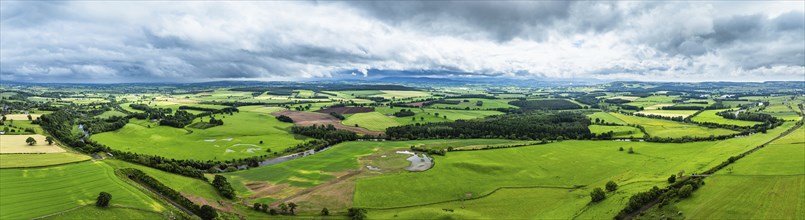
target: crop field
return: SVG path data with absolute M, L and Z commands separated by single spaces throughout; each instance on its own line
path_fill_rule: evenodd
M 803 157 L 805 153 L 805 129 L 801 128 L 787 136 L 776 141 L 707 178 L 707 185 L 695 192 L 691 198 L 682 201 L 675 205 L 688 217 L 694 219 L 800 219 L 805 218 L 805 188 L 805 161 Z
M 371 208 L 408 206 L 415 205 L 415 209 L 405 208 L 377 211 L 379 217 L 395 215 L 408 216 L 426 216 L 430 214 L 460 218 L 466 212 L 474 218 L 495 218 L 497 213 L 505 213 L 512 218 L 568 218 L 577 215 L 581 218 L 610 218 L 616 214 L 625 201 L 632 193 L 645 190 L 653 186 L 664 186 L 666 176 L 681 170 L 695 173 L 719 163 L 732 155 L 742 152 L 771 138 L 794 124 L 787 124 L 765 134 L 716 142 L 698 142 L 677 144 L 634 142 L 592 141 L 566 141 L 544 145 L 486 151 L 450 152 L 444 157 L 437 157 L 438 163 L 431 170 L 421 173 L 403 173 L 359 179 L 356 184 L 355 206 Z M 538 199 L 494 197 L 499 187 L 516 187 L 503 189 L 513 190 L 512 194 L 540 190 L 552 192 L 545 196 L 563 201 L 561 207 L 553 206 L 541 207 Z M 610 179 L 622 186 L 604 202 L 587 208 L 589 190 L 593 187 L 602 186 Z M 493 192 L 489 197 L 480 198 L 477 202 L 502 202 L 495 213 L 483 212 L 488 207 L 478 206 L 455 212 L 444 211 L 443 208 L 458 210 L 459 202 L 446 202 L 486 195 Z M 534 210 L 529 212 L 516 211 L 521 203 L 530 204 Z M 634 148 L 636 155 L 618 151 L 618 146 Z M 575 162 L 573 166 L 568 166 L 563 162 L 571 159 Z M 433 205 L 417 206 L 418 204 L 445 202 Z M 585 150 L 583 155 L 575 154 L 580 148 Z M 495 181 L 478 181 L 495 177 Z M 583 185 L 581 189 L 572 189 L 577 185 Z M 551 212 L 557 208 L 565 211 Z
M 594 134 L 599 134 L 606 133 L 612 131 L 614 134 L 613 138 L 643 138 L 645 134 L 637 128 L 629 126 L 615 126 L 593 125 L 589 126 L 590 131 Z
M 716 113 L 724 111 L 725 110 L 705 110 L 691 119 L 692 121 L 697 122 L 710 122 L 714 123 L 731 125 L 742 126 L 753 126 L 761 122 L 739 120 L 723 118 L 722 116 L 716 115 Z
M 29 120 L 28 117 L 28 115 L 32 116 L 30 117 L 34 119 L 35 119 L 41 116 L 41 114 L 9 114 L 8 115 L 4 115 L 8 121 L 8 119 L 11 119 L 17 121 L 25 121 Z
M 111 167 L 100 162 L 84 162 L 75 164 L 46 168 L 20 169 L 0 169 L 0 178 L 4 182 L 0 186 L 0 212 L 0 219 L 28 219 L 70 209 L 76 207 L 95 203 L 96 198 L 100 192 L 105 191 L 113 195 L 111 205 L 129 207 L 155 211 L 161 211 L 165 209 L 162 205 L 132 186 L 118 178 Z
M 0 168 L 13 168 L 36 167 L 47 166 L 91 160 L 91 157 L 81 154 L 66 152 L 62 153 L 28 154 L 0 154 Z
M 693 124 L 687 124 L 669 120 L 655 119 L 635 116 L 631 116 L 617 113 L 608 113 L 622 120 L 628 124 L 638 124 L 644 126 L 644 127 L 649 135 L 657 137 L 672 137 L 674 138 L 687 136 L 696 137 L 707 137 L 711 135 L 715 136 L 732 134 L 738 132 L 730 130 L 718 128 L 711 128 L 703 127 Z
M 426 92 L 418 91 L 407 91 L 387 90 L 381 90 L 382 94 L 378 94 L 372 95 L 378 97 L 382 97 L 386 99 L 403 99 L 407 98 L 424 97 L 430 96 L 430 94 Z
M 643 111 L 635 112 L 637 113 L 647 115 L 655 115 L 673 117 L 681 116 L 682 117 L 687 117 L 697 112 L 696 110 L 645 110 Z
M 672 104 L 672 101 L 679 97 L 669 96 L 656 95 L 654 96 L 650 96 L 643 98 L 638 98 L 627 104 L 628 105 L 640 107 L 647 107 L 659 104 Z
M 297 137 L 289 133 L 290 123 L 279 122 L 272 115 L 247 111 L 242 111 L 233 115 L 224 115 L 215 117 L 224 121 L 225 125 L 204 129 L 187 128 L 182 129 L 165 126 L 152 125 L 142 120 L 132 119 L 130 123 L 119 130 L 92 135 L 91 138 L 112 148 L 152 155 L 169 155 L 174 158 L 179 159 L 224 160 L 269 154 L 265 150 L 279 151 L 303 142 L 305 138 Z
M 50 145 L 45 141 L 47 137 L 36 134 L 31 135 L 0 135 L 0 153 L 4 154 L 9 153 L 52 153 L 65 152 L 65 150 L 55 144 Z M 29 136 L 36 140 L 36 144 L 32 145 L 28 145 L 26 141 Z

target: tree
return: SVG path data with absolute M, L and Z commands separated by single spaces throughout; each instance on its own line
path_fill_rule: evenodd
M 27 115 L 27 117 L 29 121 L 32 120 L 33 120 L 31 115 L 29 115 L 31 114 Z
M 591 193 L 591 201 L 594 202 L 598 202 L 604 200 L 606 197 L 606 195 L 604 191 L 599 187 L 600 188 L 595 188 Z
M 611 192 L 617 190 L 618 185 L 613 181 L 610 181 L 606 183 L 606 190 Z
M 37 142 L 33 137 L 29 137 L 26 139 L 26 143 L 29 145 L 31 145 L 31 146 L 36 144 Z
M 52 145 L 52 144 L 54 141 L 52 137 L 48 136 L 49 137 L 45 137 L 47 138 L 45 139 L 48 144 L 48 145 Z
M 327 216 L 329 215 L 329 211 L 326 207 L 321 210 L 321 215 L 323 216 Z
M 632 147 L 630 147 L 628 151 L 629 154 L 634 154 L 635 153 Z
M 97 196 L 96 206 L 101 207 L 108 207 L 109 204 L 112 198 L 111 194 L 110 194 L 106 192 L 100 192 L 98 198 Z
M 676 179 L 676 175 L 672 175 L 667 179 L 668 183 L 674 183 Z
M 690 184 L 686 184 L 686 185 L 680 188 L 678 192 L 679 197 L 681 198 L 685 198 L 689 197 L 692 193 L 693 188 Z
M 253 205 L 253 209 L 257 211 L 262 211 L 262 204 L 258 203 L 254 203 Z
M 260 140 L 259 144 L 263 144 L 263 140 Z
M 619 151 L 624 151 L 623 147 L 619 147 Z
M 278 214 L 276 209 L 272 208 L 270 209 L 269 209 L 268 213 L 271 215 L 276 215 Z
M 288 211 L 288 205 L 285 203 L 281 203 L 279 207 L 282 214 L 286 214 Z
M 361 208 L 349 208 L 348 211 L 347 215 L 353 220 L 362 220 L 366 219 L 366 210 Z
M 291 201 L 288 205 L 289 210 L 292 215 L 295 214 L 295 209 L 297 206 L 298 205 L 292 202 Z
M 217 216 L 217 211 L 212 207 L 208 205 L 204 205 L 200 207 L 198 215 L 204 220 L 211 220 L 216 218 Z

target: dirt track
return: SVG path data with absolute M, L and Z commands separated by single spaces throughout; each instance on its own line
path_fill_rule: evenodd
M 315 124 L 320 125 L 333 125 L 336 129 L 347 130 L 362 134 L 377 135 L 383 134 L 383 132 L 373 131 L 368 130 L 364 128 L 351 126 L 342 125 L 340 120 L 328 114 L 313 112 L 304 112 L 287 110 L 283 110 L 278 112 L 270 113 L 275 116 L 284 115 L 289 117 L 293 120 L 295 125 L 304 126 L 311 126 Z

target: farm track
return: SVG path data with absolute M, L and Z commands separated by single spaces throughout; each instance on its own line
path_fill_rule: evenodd
M 739 160 L 750 154 L 755 152 L 761 149 L 767 145 L 779 139 L 788 135 L 804 125 L 805 121 L 805 117 L 802 117 L 799 122 L 792 127 L 787 130 L 776 137 L 762 144 L 743 153 L 738 155 L 734 162 Z M 659 198 L 658 198 L 634 212 L 631 213 L 625 216 L 624 219 L 629 220 L 633 219 L 640 214 L 648 210 L 658 203 L 659 203 Z M 699 175 L 685 178 L 698 178 L 703 179 L 724 168 L 728 166 L 718 166 L 713 168 L 702 173 L 704 175 Z M 669 186 L 664 189 L 668 190 L 673 186 Z M 801 109 L 801 111 L 805 112 L 805 109 Z M 805 175 L 804 173 L 799 175 Z M 773 176 L 779 176 L 778 174 Z M 730 176 L 728 175 L 722 175 L 725 176 Z M 799 176 L 797 175 L 791 175 L 794 176 Z

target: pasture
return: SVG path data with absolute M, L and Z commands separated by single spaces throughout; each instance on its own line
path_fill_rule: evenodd
M 359 113 L 348 116 L 341 124 L 348 126 L 354 126 L 356 123 L 360 127 L 375 131 L 383 131 L 389 127 L 418 123 L 422 123 L 445 122 L 459 120 L 466 120 L 478 118 L 482 118 L 487 116 L 504 114 L 498 111 L 480 110 L 458 110 L 440 109 L 426 108 L 422 109 L 418 108 L 386 107 L 375 107 L 375 112 Z M 416 114 L 414 116 L 402 117 L 396 117 L 392 115 L 402 109 L 410 110 Z
M 648 134 L 654 137 L 665 137 L 678 138 L 686 136 L 697 137 L 708 137 L 711 135 L 717 136 L 738 133 L 735 131 L 718 128 L 709 128 L 700 126 L 693 124 L 688 124 L 674 121 L 626 115 L 617 113 L 608 113 L 629 124 L 638 124 L 643 126 Z
M 629 126 L 615 126 L 593 125 L 589 125 L 589 130 L 590 128 L 591 133 L 598 135 L 604 133 L 612 131 L 613 133 L 613 138 L 643 138 L 645 134 L 637 128 Z
M 104 119 L 115 116 L 123 117 L 127 115 L 126 114 L 122 112 L 116 111 L 112 110 L 114 111 L 107 111 L 102 113 L 102 114 L 95 116 L 95 117 Z
M 81 154 L 65 152 L 61 153 L 30 154 L 0 154 L 0 168 L 15 168 L 36 167 L 47 166 L 91 160 L 91 157 Z
M 427 172 L 415 173 L 398 173 L 357 179 L 353 206 L 370 208 L 370 216 L 381 218 L 395 215 L 428 218 L 451 216 L 455 218 L 498 218 L 499 214 L 515 218 L 612 218 L 623 206 L 631 194 L 648 189 L 653 186 L 664 186 L 668 175 L 684 170 L 689 173 L 700 172 L 720 163 L 729 157 L 758 145 L 791 127 L 791 122 L 764 134 L 722 141 L 675 144 L 636 142 L 596 141 L 566 141 L 536 146 L 479 151 L 450 152 L 444 157 L 436 157 L 436 166 Z M 620 186 L 617 192 L 607 194 L 608 198 L 600 203 L 589 205 L 589 191 L 595 187 L 602 187 L 608 180 L 615 180 Z M 496 196 L 497 193 L 523 194 L 537 191 L 547 192 L 545 196 L 563 201 L 555 206 L 541 206 L 540 200 L 519 197 Z M 449 202 L 479 197 L 477 202 L 483 204 L 501 202 L 492 213 L 484 206 L 469 206 L 459 211 L 460 202 Z M 634 148 L 635 154 L 618 151 L 619 146 Z M 526 204 L 533 211 L 523 212 L 519 204 Z M 386 210 L 371 210 L 371 208 L 393 208 Z M 394 208 L 392 207 L 415 206 L 414 208 Z M 575 161 L 571 167 L 566 161 Z M 463 203 L 473 205 L 475 200 Z M 440 210 L 452 208 L 455 212 Z M 585 154 L 577 154 L 582 149 Z
M 0 185 L 0 219 L 28 219 L 62 211 L 85 205 L 94 204 L 99 193 L 103 191 L 112 194 L 113 198 L 111 202 L 112 206 L 122 206 L 154 211 L 164 211 L 165 207 L 133 186 L 119 179 L 114 173 L 113 168 L 101 162 L 81 162 L 83 163 L 72 164 L 54 167 L 25 169 L 0 169 L 0 177 L 3 181 Z
M 9 115 L 4 115 L 6 118 L 6 120 L 10 120 L 9 119 L 17 121 L 25 121 L 29 120 L 28 117 L 30 115 L 32 119 L 40 118 L 41 114 L 7 114 Z
M 160 126 L 146 121 L 133 119 L 121 129 L 115 131 L 102 133 L 91 136 L 93 140 L 115 149 L 153 155 L 162 155 L 178 159 L 219 160 L 224 160 L 254 156 L 267 155 L 266 149 L 276 152 L 303 142 L 306 138 L 293 135 L 289 131 L 292 124 L 278 121 L 273 115 L 253 112 L 247 110 L 231 115 L 219 115 L 215 117 L 224 121 L 225 125 L 204 129 L 186 128 L 182 129 L 166 126 Z
M 626 125 L 627 123 L 620 119 L 606 112 L 596 112 L 591 114 L 587 115 L 592 121 L 595 121 L 595 119 L 599 119 L 602 123 L 613 123 L 622 125 Z
M 732 119 L 728 119 L 718 115 L 716 113 L 724 111 L 723 109 L 721 110 L 706 110 L 690 119 L 695 122 L 708 122 L 722 124 L 741 126 L 753 126 L 761 123 L 762 122 L 748 121 L 738 120 Z
M 508 102 L 513 101 L 513 99 L 493 99 L 471 98 L 448 98 L 447 101 L 459 101 L 459 104 L 453 104 L 439 103 L 431 105 L 431 107 L 436 108 L 458 108 L 463 109 L 468 107 L 471 109 L 477 109 L 475 108 L 484 109 L 511 108 L 517 108 L 519 107 L 508 104 Z M 484 103 L 480 106 L 477 106 L 476 103 L 480 101 L 480 102 Z
M 365 113 L 358 113 L 350 116 L 345 120 L 341 123 L 347 126 L 352 126 L 356 125 L 375 131 L 385 131 L 385 128 L 402 125 L 390 116 L 385 116 L 384 114 L 377 112 L 369 112 Z
M 647 107 L 656 105 L 661 104 L 672 104 L 672 101 L 678 97 L 673 96 L 657 95 L 653 95 L 655 96 L 650 96 L 642 98 L 634 99 L 632 102 L 625 104 L 628 105 L 640 107 Z
M 162 219 L 166 219 L 166 217 L 161 213 L 128 208 L 121 208 L 117 207 L 107 208 L 100 208 L 93 205 L 86 205 L 86 206 L 66 212 L 57 214 L 43 218 L 41 219 L 52 220 L 61 220 L 90 219 Z
M 655 115 L 671 117 L 675 117 L 679 116 L 683 117 L 687 117 L 697 112 L 696 110 L 642 110 L 644 111 L 635 112 L 637 113 L 647 115 Z
M 0 135 L 0 154 L 15 153 L 52 153 L 65 152 L 65 150 L 55 144 L 49 145 L 46 141 L 46 137 L 38 134 L 34 134 L 30 135 Z M 32 145 L 28 145 L 26 141 L 29 136 L 36 140 L 36 144 Z
M 212 185 L 199 179 L 184 176 L 171 173 L 140 165 L 113 159 L 107 159 L 102 162 L 116 169 L 127 168 L 135 168 L 144 172 L 169 187 L 184 194 L 188 194 L 206 199 L 210 202 L 218 200 L 227 200 L 221 196 Z M 208 177 L 209 179 L 213 179 L 213 177 Z
M 691 198 L 683 200 L 676 204 L 677 208 L 685 213 L 687 217 L 694 219 L 805 219 L 805 185 L 805 161 L 803 157 L 805 153 L 805 129 L 801 128 L 723 169 L 706 179 L 707 184 L 693 194 Z

